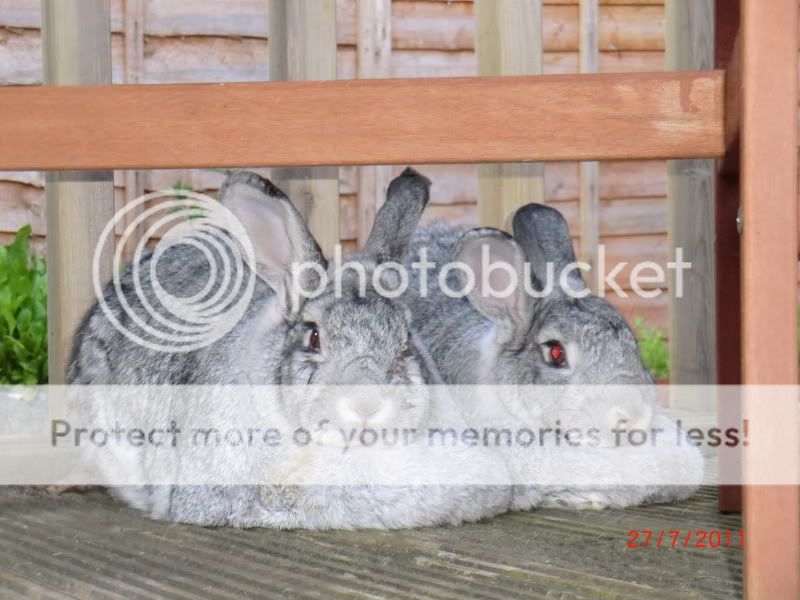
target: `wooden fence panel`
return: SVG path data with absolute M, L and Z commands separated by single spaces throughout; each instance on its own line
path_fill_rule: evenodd
M 224 5 L 210 0 L 142 0 L 144 16 L 144 47 L 140 81 L 150 83 L 240 81 L 264 81 L 268 76 L 266 3 L 262 0 L 238 0 Z M 474 49 L 474 4 L 470 1 L 396 1 L 392 2 L 392 51 L 388 69 L 391 76 L 471 76 L 478 73 Z M 611 72 L 653 71 L 663 69 L 663 0 L 600 0 L 600 38 L 599 71 Z M 630 233 L 650 232 L 661 217 L 650 218 L 640 227 L 635 224 L 643 217 L 638 198 L 645 198 L 659 216 L 665 212 L 666 174 L 664 163 L 659 161 L 605 162 L 600 182 L 600 236 L 624 234 L 621 228 L 607 229 L 606 214 L 631 227 Z M 0 0 L 0 84 L 36 84 L 41 82 L 40 0 Z M 546 74 L 578 73 L 578 0 L 543 0 L 543 69 Z M 474 165 L 422 167 L 434 182 L 429 213 L 464 224 L 477 223 L 477 179 Z M 27 212 L 39 224 L 44 220 L 36 215 L 43 178 L 39 173 L 0 173 L 0 207 L 15 206 L 14 213 L 0 212 L 0 231 L 13 231 Z M 574 163 L 548 163 L 545 168 L 545 198 L 567 212 L 573 231 L 577 233 L 578 166 Z M 356 0 L 337 1 L 338 36 L 337 69 L 340 80 L 358 77 L 356 42 Z M 151 191 L 172 186 L 179 182 L 199 191 L 214 193 L 225 174 L 212 170 L 176 169 L 143 172 L 144 190 Z M 123 0 L 111 0 L 113 82 L 126 82 L 125 10 Z M 358 207 L 357 166 L 340 169 L 340 219 L 342 238 L 355 245 L 356 235 L 348 217 L 350 208 Z M 125 176 L 118 172 L 115 181 L 119 198 L 125 187 Z M 641 309 L 658 316 L 657 322 L 666 323 L 666 315 L 647 308 L 646 302 Z

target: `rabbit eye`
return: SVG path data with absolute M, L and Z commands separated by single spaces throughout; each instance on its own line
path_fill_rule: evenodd
M 563 367 L 567 366 L 567 357 L 566 350 L 562 344 L 555 340 L 551 340 L 544 343 L 543 348 L 545 361 L 550 365 L 556 367 Z
M 312 324 L 307 325 L 308 328 L 305 334 L 305 338 L 304 345 L 309 349 L 316 352 L 320 351 L 320 334 L 318 329 L 316 325 Z

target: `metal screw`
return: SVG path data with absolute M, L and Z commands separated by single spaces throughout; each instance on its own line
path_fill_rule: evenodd
M 741 206 L 737 210 L 736 225 L 737 231 L 740 235 L 742 234 L 743 226 L 743 211 Z

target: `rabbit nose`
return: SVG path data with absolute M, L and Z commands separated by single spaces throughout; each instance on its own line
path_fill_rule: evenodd
M 361 424 L 366 422 L 377 414 L 382 407 L 380 399 L 370 398 L 341 398 L 338 403 L 337 409 L 342 418 L 347 421 Z

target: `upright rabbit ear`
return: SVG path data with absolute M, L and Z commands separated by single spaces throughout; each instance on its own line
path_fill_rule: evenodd
M 231 174 L 224 182 L 220 190 L 220 200 L 241 222 L 253 246 L 257 272 L 277 293 L 286 312 L 292 313 L 299 309 L 299 296 L 293 285 L 300 285 L 302 290 L 311 291 L 316 290 L 321 273 L 328 267 L 319 247 L 299 214 L 284 193 L 268 180 L 254 173 L 243 171 Z M 297 281 L 292 280 L 297 272 Z
M 560 290 L 561 275 L 565 268 L 569 268 L 566 282 L 573 292 L 583 292 L 586 288 L 576 264 L 576 258 L 566 220 L 556 209 L 540 204 L 528 204 L 519 209 L 514 216 L 512 223 L 513 235 L 524 251 L 531 266 L 531 271 L 535 283 L 540 290 L 545 289 L 548 281 L 553 285 L 553 289 Z M 548 264 L 552 265 L 550 273 L 548 275 Z
M 429 188 L 431 184 L 428 179 L 409 167 L 389 184 L 386 201 L 377 213 L 374 225 L 364 248 L 365 253 L 372 256 L 379 262 L 400 260 L 415 229 L 429 198 Z
M 474 275 L 473 287 L 466 296 L 472 306 L 497 325 L 498 341 L 505 343 L 519 339 L 527 333 L 533 313 L 533 302 L 525 287 L 526 273 L 524 252 L 511 236 L 499 230 L 491 228 L 481 228 L 465 232 L 454 250 L 454 261 L 462 264 L 460 269 L 454 269 L 463 285 L 469 285 L 464 268 Z

